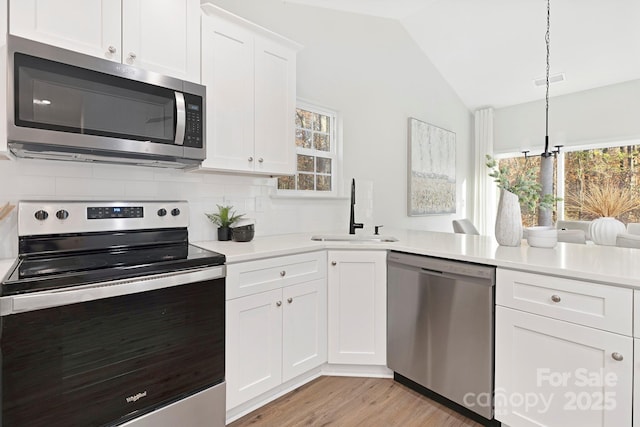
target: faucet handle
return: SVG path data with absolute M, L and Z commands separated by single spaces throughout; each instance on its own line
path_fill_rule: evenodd
M 383 227 L 383 225 L 378 225 L 374 226 L 374 235 L 378 235 L 379 233 L 379 228 Z

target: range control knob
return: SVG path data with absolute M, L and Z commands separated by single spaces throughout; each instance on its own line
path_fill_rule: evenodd
M 176 216 L 180 215 L 180 210 L 177 208 L 175 208 L 171 210 L 171 214 L 172 216 Z
M 43 210 L 38 210 L 34 215 L 37 220 L 42 221 L 46 220 L 49 217 L 48 212 L 47 212 Z
M 166 209 L 162 208 L 158 210 L 157 213 L 158 216 L 162 217 L 166 216 L 167 212 Z
M 69 212 L 63 209 L 56 211 L 56 217 L 61 220 L 64 220 L 68 218 L 69 216 Z

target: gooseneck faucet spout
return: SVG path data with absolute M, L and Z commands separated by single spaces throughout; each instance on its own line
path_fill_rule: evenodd
M 355 234 L 355 229 L 361 229 L 364 227 L 363 223 L 355 223 L 355 215 L 354 211 L 355 203 L 355 180 L 353 177 L 351 188 L 351 202 L 350 213 L 349 230 L 349 234 Z

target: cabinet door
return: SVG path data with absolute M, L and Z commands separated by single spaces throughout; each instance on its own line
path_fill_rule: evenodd
M 284 288 L 283 293 L 284 316 L 283 321 L 283 382 L 287 381 L 316 367 L 326 362 L 327 356 L 327 298 L 326 279 L 320 279 Z
M 98 57 L 121 62 L 121 0 L 18 0 L 10 2 L 10 33 L 22 37 Z
M 202 16 L 202 84 L 207 86 L 207 103 L 206 107 L 207 123 L 207 158 L 202 164 L 203 168 L 223 169 L 245 171 L 253 171 L 254 139 L 253 117 L 254 105 L 254 77 L 253 34 L 246 29 L 214 16 Z
M 294 141 L 296 77 L 296 55 L 295 51 L 262 37 L 256 37 L 255 42 L 255 171 L 288 174 L 295 174 L 295 160 Z
M 195 82 L 200 82 L 200 2 L 196 0 L 124 0 L 122 15 L 122 62 L 166 75 Z
M 386 251 L 328 251 L 329 267 L 328 272 L 328 363 L 345 364 L 386 365 Z
M 498 306 L 496 310 L 496 339 L 495 366 L 496 408 L 495 418 L 512 427 L 533 426 L 564 427 L 568 426 L 597 427 L 631 426 L 632 417 L 632 390 L 633 350 L 632 338 L 616 334 Z M 471 400 L 482 401 L 482 397 L 470 396 Z
M 227 410 L 232 408 L 280 384 L 282 375 L 282 293 L 280 289 L 262 293 L 227 301 L 226 326 L 226 370 L 227 392 Z

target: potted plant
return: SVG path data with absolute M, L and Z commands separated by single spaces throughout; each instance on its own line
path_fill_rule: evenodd
M 615 246 L 616 244 L 617 235 L 626 231 L 626 225 L 616 218 L 630 211 L 637 209 L 640 205 L 640 201 L 631 189 L 616 185 L 611 179 L 607 179 L 599 185 L 595 185 L 591 186 L 582 199 L 575 195 L 568 196 L 569 202 L 580 207 L 582 211 L 596 217 L 592 222 L 590 226 L 590 233 L 592 241 L 597 244 Z
M 500 196 L 495 228 L 496 239 L 501 246 L 519 246 L 522 238 L 522 226 L 521 207 L 532 213 L 539 206 L 546 209 L 554 209 L 557 198 L 550 194 L 540 197 L 541 187 L 538 181 L 536 168 L 527 168 L 510 180 L 510 170 L 507 166 L 499 167 L 497 161 L 490 156 L 486 155 L 486 166 L 491 169 L 489 176 L 493 178 L 500 190 Z
M 218 241 L 227 241 L 231 239 L 230 230 L 230 226 L 244 216 L 244 214 L 236 214 L 232 206 L 226 206 L 216 205 L 218 209 L 218 213 L 205 213 L 208 219 L 218 226 Z

